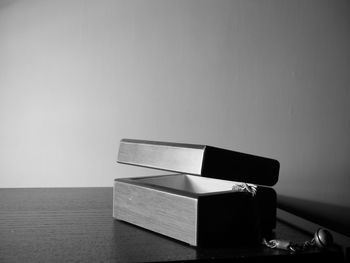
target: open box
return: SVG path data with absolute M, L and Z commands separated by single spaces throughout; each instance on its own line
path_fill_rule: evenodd
M 275 228 L 276 212 L 276 194 L 273 189 L 261 185 L 273 185 L 278 180 L 279 163 L 275 160 L 226 150 L 209 146 L 123 139 L 120 143 L 118 158 L 117 162 L 176 172 L 178 173 L 158 176 L 116 179 L 114 183 L 113 208 L 113 217 L 184 242 L 194 246 L 207 245 L 251 244 L 259 242 L 262 235 L 267 235 Z M 238 178 L 247 180 L 234 181 Z

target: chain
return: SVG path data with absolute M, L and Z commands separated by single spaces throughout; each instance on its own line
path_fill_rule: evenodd
M 268 241 L 265 239 L 262 240 L 262 244 L 270 248 L 287 250 L 292 252 L 296 252 L 309 250 L 317 248 L 322 249 L 326 249 L 331 246 L 332 246 L 333 242 L 333 240 L 332 236 L 330 232 L 324 229 L 318 229 L 311 240 L 303 242 L 304 243 L 295 243 L 287 240 L 283 240 L 275 239 Z
M 237 183 L 233 185 L 232 188 L 233 191 L 242 192 L 248 192 L 252 194 L 252 196 L 255 196 L 257 190 L 257 186 L 252 184 L 244 183 Z

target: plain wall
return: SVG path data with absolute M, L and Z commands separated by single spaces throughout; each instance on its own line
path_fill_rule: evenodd
M 324 203 L 350 207 L 350 25 L 350 6 L 348 1 L 165 1 L 82 1 L 13 0 L 0 2 L 0 187 L 41 187 L 112 186 L 114 178 L 155 174 L 160 172 L 116 164 L 119 139 L 128 138 L 206 144 L 277 159 L 281 162 L 280 179 L 275 188 L 279 194 Z

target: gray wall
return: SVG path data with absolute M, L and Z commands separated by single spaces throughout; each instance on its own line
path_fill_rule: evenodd
M 278 159 L 281 163 L 280 180 L 275 188 L 282 195 L 314 201 L 350 207 L 350 86 L 350 6 L 348 1 L 152 1 L 77 1 L 18 0 L 20 1 L 0 1 L 0 187 L 108 186 L 112 186 L 113 178 L 160 173 L 144 169 L 120 165 L 115 163 L 119 140 L 125 137 L 130 138 L 206 144 Z

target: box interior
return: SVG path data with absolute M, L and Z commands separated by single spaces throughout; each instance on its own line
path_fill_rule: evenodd
M 194 193 L 209 193 L 227 191 L 237 191 L 237 186 L 242 185 L 242 183 L 235 182 L 231 181 L 223 180 L 208 178 L 197 176 L 185 174 L 175 174 L 173 175 L 159 176 L 143 178 L 137 179 L 137 181 L 157 186 L 161 186 Z

